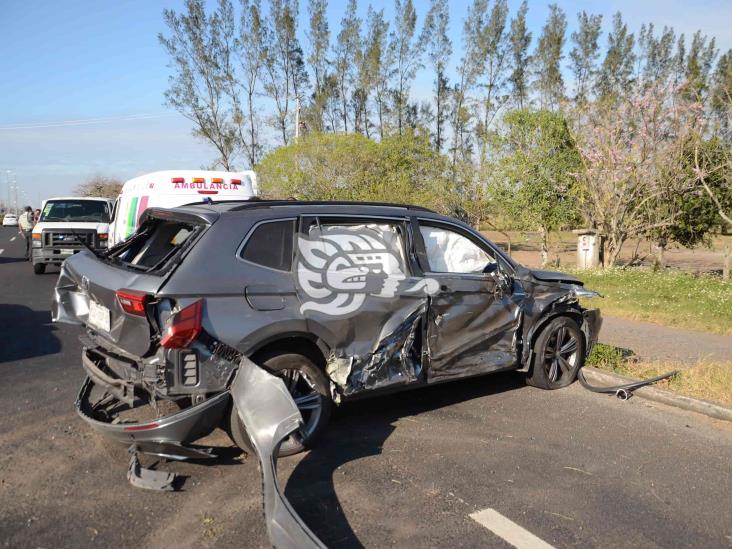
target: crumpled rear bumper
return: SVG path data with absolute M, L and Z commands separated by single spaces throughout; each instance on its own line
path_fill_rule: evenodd
M 147 421 L 132 423 L 115 423 L 115 418 L 98 409 L 95 404 L 106 390 L 102 385 L 87 377 L 81 389 L 75 404 L 80 417 L 93 428 L 112 440 L 129 445 L 136 442 L 170 442 L 178 445 L 190 442 L 207 435 L 220 424 L 222 418 L 230 397 L 229 393 L 225 391 L 202 402 L 184 409 L 176 413 Z

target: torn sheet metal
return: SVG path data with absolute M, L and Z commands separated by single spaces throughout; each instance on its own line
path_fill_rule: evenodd
M 326 371 L 333 382 L 337 384 L 340 394 L 347 396 L 368 389 L 377 389 L 414 382 L 422 378 L 423 364 L 421 349 L 422 328 L 427 308 L 426 301 L 416 304 L 416 308 L 404 317 L 395 315 L 384 326 L 374 344 L 369 342 L 372 348 L 360 354 L 353 353 L 355 345 L 337 348 L 328 360 Z
M 298 409 L 282 380 L 268 373 L 246 358 L 243 358 L 230 390 L 232 397 L 240 418 L 245 427 L 259 460 L 262 477 L 264 509 L 267 530 L 271 544 L 279 549 L 298 548 L 321 548 L 325 547 L 294 510 L 282 492 L 277 481 L 276 462 L 280 446 L 287 437 L 301 428 L 303 421 Z

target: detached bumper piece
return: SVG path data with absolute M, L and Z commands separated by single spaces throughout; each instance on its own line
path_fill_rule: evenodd
M 243 358 L 231 387 L 231 393 L 240 418 L 243 422 L 259 460 L 263 481 L 263 500 L 266 525 L 269 538 L 273 546 L 279 549 L 296 548 L 321 548 L 325 547 L 298 515 L 284 496 L 277 482 L 276 463 L 279 447 L 286 438 L 301 428 L 303 421 L 299 411 L 282 380 L 268 373 L 247 359 Z
M 76 402 L 77 412 L 90 426 L 112 440 L 126 444 L 139 443 L 143 450 L 146 446 L 142 443 L 173 443 L 165 448 L 173 455 L 180 455 L 179 452 L 191 450 L 181 445 L 207 435 L 219 424 L 229 399 L 229 392 L 223 392 L 199 404 L 191 406 L 173 414 L 146 421 L 130 423 L 120 422 L 116 412 L 125 407 L 107 388 L 88 377 L 82 387 Z M 180 450 L 176 452 L 172 451 L 175 444 Z

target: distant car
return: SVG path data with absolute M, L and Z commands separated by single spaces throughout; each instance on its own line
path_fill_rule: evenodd
M 280 456 L 300 451 L 326 426 L 332 402 L 505 370 L 525 371 L 528 383 L 549 390 L 572 384 L 597 336 L 601 321 L 599 311 L 582 308 L 577 298 L 597 296 L 569 274 L 525 269 L 470 226 L 422 208 L 395 205 L 259 201 L 190 206 L 172 209 L 150 208 L 143 215 L 137 233 L 99 257 L 85 250 L 65 260 L 56 287 L 52 312 L 54 321 L 82 324 L 87 328 L 81 360 L 87 376 L 76 404 L 82 419 L 115 440 L 129 444 L 167 442 L 180 446 L 193 441 L 222 424 L 241 448 L 247 447 L 247 435 L 229 399 L 229 385 L 244 357 L 282 377 L 304 419 L 303 431 L 282 443 Z M 164 409 L 174 414 L 156 413 L 146 420 L 133 412 Z
M 17 215 L 13 214 L 6 214 L 3 219 L 2 225 L 5 226 L 18 226 L 18 219 Z

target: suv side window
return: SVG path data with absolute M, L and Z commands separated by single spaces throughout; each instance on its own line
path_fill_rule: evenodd
M 430 272 L 439 273 L 477 274 L 482 273 L 487 265 L 496 261 L 486 250 L 471 239 L 464 235 L 443 225 L 430 224 L 420 220 L 420 231 L 424 244 Z
M 306 232 L 312 249 L 319 257 L 328 258 L 324 263 L 325 270 L 334 271 L 346 268 L 362 268 L 373 274 L 380 274 L 388 276 L 404 276 L 409 270 L 406 264 L 403 227 L 400 223 L 390 223 L 386 221 L 343 223 L 330 223 L 321 217 L 321 223 L 311 225 Z
M 240 253 L 241 258 L 252 263 L 269 268 L 282 271 L 291 271 L 293 252 L 293 242 L 295 223 L 294 218 L 285 220 L 265 221 L 256 226 L 247 239 Z

